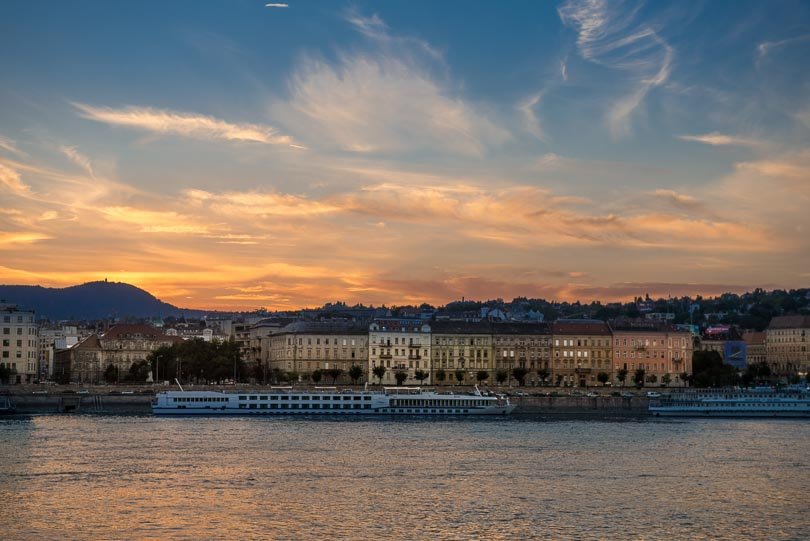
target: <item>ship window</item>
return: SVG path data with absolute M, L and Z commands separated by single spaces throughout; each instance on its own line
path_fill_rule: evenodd
M 278 409 L 278 404 L 272 404 L 271 402 L 270 407 L 270 409 Z
M 301 407 L 303 409 L 309 409 L 310 405 L 308 404 L 302 404 Z
M 365 399 L 363 400 L 370 401 L 371 399 L 371 397 L 370 396 L 366 396 L 362 398 Z
M 267 404 L 261 404 L 260 407 L 260 409 L 267 409 Z
M 308 396 L 303 396 L 302 395 L 301 400 L 308 400 L 311 398 Z
M 246 407 L 246 405 L 244 404 L 239 404 L 239 409 L 245 409 Z
M 255 396 L 250 396 L 250 400 L 257 400 L 258 398 L 258 397 L 254 395 Z
M 370 409 L 370 404 L 363 404 L 363 409 Z
M 281 395 L 281 400 L 289 400 L 289 396 L 285 395 L 283 395 L 282 397 Z
M 250 409 L 256 409 L 256 406 L 258 405 L 254 404 L 250 404 Z
M 299 404 L 292 404 L 291 407 L 291 409 L 299 409 Z
M 265 401 L 268 400 L 268 396 L 266 395 L 261 395 L 260 397 L 260 401 L 261 400 Z

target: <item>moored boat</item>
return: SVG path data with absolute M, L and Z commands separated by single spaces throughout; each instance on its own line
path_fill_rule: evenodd
M 649 409 L 651 414 L 657 416 L 739 417 L 810 417 L 810 392 L 806 389 L 774 389 L 767 386 L 750 389 L 709 389 L 676 391 L 650 402 Z
M 0 415 L 10 415 L 16 413 L 16 408 L 13 402 L 11 402 L 10 398 L 6 396 L 0 396 Z
M 477 390 L 471 394 L 445 394 L 416 387 L 392 387 L 379 390 L 338 391 L 334 388 L 317 388 L 309 390 L 294 390 L 290 388 L 272 388 L 268 390 L 241 391 L 237 392 L 180 390 L 165 391 L 157 394 L 152 402 L 153 415 L 233 415 L 254 416 L 277 415 L 411 415 L 446 416 L 508 415 L 516 408 L 506 396 L 485 396 Z

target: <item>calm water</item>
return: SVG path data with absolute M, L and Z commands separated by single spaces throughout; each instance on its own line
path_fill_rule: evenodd
M 537 419 L 428 421 L 424 420 L 190 419 L 160 419 L 145 417 L 44 416 L 0 421 L 0 539 L 128 539 L 137 538 L 318 539 L 810 539 L 810 422 L 746 420 L 626 421 L 552 421 Z

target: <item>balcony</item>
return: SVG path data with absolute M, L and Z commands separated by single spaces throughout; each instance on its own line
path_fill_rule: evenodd
M 647 348 L 645 345 L 641 344 L 642 345 L 637 345 L 635 346 L 635 350 L 639 351 L 643 351 L 647 349 Z
M 381 353 L 379 356 L 379 358 L 384 360 L 387 359 L 391 359 L 394 357 L 390 354 L 385 354 Z
M 422 358 L 421 355 L 416 354 L 418 355 L 409 355 L 408 358 L 407 356 L 408 360 L 419 360 Z
M 413 348 L 418 349 L 422 347 L 420 344 L 408 344 L 407 347 L 409 348 Z

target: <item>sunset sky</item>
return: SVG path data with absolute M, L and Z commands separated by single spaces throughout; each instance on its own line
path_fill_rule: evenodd
M 294 308 L 336 301 L 395 304 L 525 296 L 562 300 L 618 300 L 640 295 L 714 294 L 763 287 L 806 287 L 810 282 L 810 8 L 809 2 L 625 2 L 288 1 L 289 6 L 250 0 L 123 2 L 4 0 L 0 12 L 0 283 L 61 287 L 104 278 L 136 284 L 173 305 L 206 309 Z

